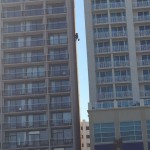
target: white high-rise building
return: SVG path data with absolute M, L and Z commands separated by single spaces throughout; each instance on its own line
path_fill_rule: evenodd
M 93 127 L 96 122 L 95 118 L 92 115 L 92 109 L 102 109 L 117 108 L 131 106 L 135 105 L 137 106 L 142 104 L 144 99 L 144 106 L 150 98 L 150 0 L 85 0 L 86 32 L 87 42 L 88 60 L 90 101 L 89 108 L 89 114 L 91 132 L 93 132 Z M 101 119 L 99 123 L 104 123 L 109 121 Z M 91 133 L 91 139 L 95 136 Z M 97 112 L 97 119 L 100 112 Z

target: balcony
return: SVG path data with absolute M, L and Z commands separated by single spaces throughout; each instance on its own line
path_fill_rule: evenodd
M 51 139 L 51 145 L 54 146 L 68 145 L 72 145 L 73 143 L 73 139 L 68 139 L 70 138 L 66 139 Z
M 59 103 L 55 102 L 54 103 L 50 103 L 50 107 L 52 110 L 63 109 L 70 109 L 71 107 L 71 102 L 67 101 L 69 102 L 63 102 Z
M 106 3 L 96 3 L 92 5 L 93 10 L 106 9 L 108 8 L 108 4 Z
M 133 2 L 133 8 L 138 8 L 145 7 L 149 7 L 150 5 L 150 1 L 142 1 L 138 2 Z
M 2 12 L 1 16 L 2 14 L 2 18 L 9 18 L 18 17 L 22 17 L 23 16 L 23 12 L 21 10 L 18 10 L 14 11 L 8 11 Z
M 135 32 L 135 35 L 139 37 L 148 36 L 150 36 L 150 30 L 143 30 Z
M 148 97 L 149 99 L 150 95 L 150 90 L 146 90 L 142 92 L 141 91 L 140 96 L 144 97 Z
M 109 32 L 97 32 L 96 34 L 95 32 L 95 37 L 96 39 L 100 39 L 109 38 L 110 36 Z
M 3 149 L 11 149 L 18 148 L 22 148 L 25 147 L 23 148 L 30 147 L 48 147 L 49 143 L 49 141 L 45 139 L 33 140 L 29 141 L 28 142 L 25 138 L 24 141 L 18 141 L 20 142 L 14 141 L 13 143 L 13 141 L 5 143 L 3 143 Z M 8 141 L 7 139 L 6 141 Z
M 47 14 L 59 14 L 66 13 L 66 7 L 64 6 L 59 7 L 47 8 L 46 11 Z
M 68 60 L 69 58 L 69 56 L 67 52 L 63 53 L 60 52 L 60 54 L 49 54 L 48 57 L 49 62 L 50 61 L 63 60 Z
M 127 37 L 127 31 L 112 31 L 112 35 L 111 33 L 112 37 Z
M 58 22 L 48 23 L 47 26 L 47 30 L 56 29 L 63 29 L 67 28 L 67 24 L 66 21 L 61 21 L 63 22 Z
M 29 42 L 8 42 L 2 43 L 2 48 L 4 49 L 8 49 L 15 48 L 13 49 L 18 48 L 33 47 L 42 46 L 44 45 L 44 41 L 42 40 L 33 40 Z
M 104 17 L 102 18 L 95 18 L 94 20 L 94 24 L 99 24 L 108 23 L 108 17 Z
M 45 29 L 45 26 L 42 24 L 32 24 L 30 25 L 25 25 L 27 26 L 23 25 L 25 26 L 20 25 L 14 26 L 4 27 L 2 30 L 3 33 L 12 33 L 25 32 L 36 31 L 40 31 Z
M 46 92 L 46 88 L 44 87 L 40 87 L 38 88 L 34 88 L 28 89 L 30 88 L 26 89 L 16 89 L 6 90 L 8 89 L 4 90 L 3 95 L 6 96 L 20 96 L 27 95 L 27 96 L 31 94 L 44 94 Z
M 54 119 L 50 121 L 52 122 L 50 122 L 52 126 L 55 126 L 53 127 L 58 126 L 71 126 L 72 124 L 72 120 L 70 119 L 60 119 L 54 120 Z
M 101 93 L 98 93 L 98 100 L 105 99 L 113 99 L 114 97 L 114 96 L 113 92 L 105 92 Z
M 146 75 L 139 76 L 139 81 L 150 81 L 150 74 Z
M 48 45 L 57 46 L 62 45 L 66 45 L 68 41 L 68 39 L 66 38 L 62 38 L 64 39 L 58 39 L 48 40 Z
M 125 16 L 121 16 L 119 17 L 111 17 L 111 23 L 119 23 L 126 22 L 126 17 Z
M 69 69 L 64 69 L 66 70 L 53 70 L 49 71 L 49 77 L 55 77 L 62 76 L 60 77 L 65 76 L 69 76 L 70 74 L 70 73 Z
M 112 76 L 108 76 L 110 77 L 97 77 L 97 82 L 100 83 L 111 83 L 113 81 Z
M 99 68 L 108 68 L 112 67 L 112 62 L 111 61 L 108 61 L 104 62 L 98 62 L 97 61 L 96 66 L 97 70 Z
M 28 122 L 14 123 L 4 123 L 3 125 L 3 129 L 9 129 L 7 130 L 16 129 L 31 128 L 41 128 L 49 126 L 48 125 L 48 121 L 39 121 L 41 120 L 34 122 Z
M 147 15 L 143 16 L 136 16 L 134 17 L 134 21 L 136 21 L 139 22 L 137 21 L 142 22 L 149 22 L 150 20 L 150 15 L 145 16 Z
M 125 60 L 127 61 L 114 61 L 114 66 L 117 67 L 129 67 L 130 63 L 129 65 L 129 61 Z
M 35 16 L 44 15 L 44 9 L 40 8 L 41 9 L 29 9 L 24 11 L 24 15 L 27 16 Z
M 127 52 L 128 50 L 128 45 L 119 45 L 117 46 L 112 46 L 112 51 L 115 52 Z
M 59 86 L 49 87 L 49 92 L 52 93 L 66 92 L 70 92 L 71 89 L 69 85 L 61 85 Z
M 140 45 L 136 47 L 136 50 L 139 51 L 143 52 L 144 51 L 149 51 L 150 49 L 150 45 Z
M 106 46 L 102 47 L 97 47 L 96 46 L 95 51 L 97 54 L 106 53 L 110 53 L 110 46 Z
M 125 8 L 125 2 L 114 2 L 110 3 L 110 8 L 116 8 L 114 9 L 119 8 Z
M 45 77 L 45 71 L 41 72 L 29 72 L 31 73 L 27 72 L 13 73 L 7 73 L 3 74 L 2 79 L 3 77 L 3 80 L 20 79 L 29 79 L 38 78 Z
M 23 0 L 2 0 L 2 3 L 12 3 L 17 2 L 15 3 L 19 2 L 23 2 Z
M 132 91 L 116 91 L 116 96 L 117 98 L 121 98 L 132 97 Z
M 127 76 L 115 76 L 115 81 L 118 82 L 122 82 L 131 81 L 131 77 L 126 75 Z
M 39 55 L 35 56 L 29 57 L 11 57 L 3 59 L 3 63 L 6 64 L 13 64 L 24 63 L 39 62 L 44 61 L 45 60 L 45 56 Z
M 21 106 L 17 105 L 11 106 L 7 106 L 3 107 L 3 113 L 13 113 L 14 112 L 16 113 L 19 112 L 17 113 L 22 112 L 34 111 L 38 111 L 41 110 L 39 111 L 46 110 L 47 110 L 47 104 L 45 103 L 40 103 L 42 104 L 38 103 L 40 104 L 31 105 L 27 105 Z
M 140 60 L 137 62 L 138 66 L 149 66 L 150 64 L 150 60 Z

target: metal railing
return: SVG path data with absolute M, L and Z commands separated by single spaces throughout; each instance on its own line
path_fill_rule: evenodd
M 114 66 L 117 67 L 121 67 L 126 66 L 124 67 L 129 66 L 129 61 L 125 60 L 127 61 L 114 61 Z
M 104 62 L 97 62 L 96 64 L 96 68 L 105 68 L 112 67 L 112 62 L 111 61 L 108 61 Z
M 112 23 L 121 22 L 125 22 L 126 21 L 126 17 L 125 16 L 121 16 L 119 17 L 111 17 L 111 21 Z
M 103 47 L 96 47 L 95 49 L 96 53 L 109 53 L 110 51 L 110 46 L 105 46 Z

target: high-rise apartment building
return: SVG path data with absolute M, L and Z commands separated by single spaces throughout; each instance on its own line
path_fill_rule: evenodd
M 103 119 L 95 121 L 93 117 L 91 112 L 95 113 L 96 109 L 110 109 L 108 108 L 119 109 L 125 107 L 136 105 L 136 106 L 140 105 L 141 101 L 144 100 L 144 106 L 150 98 L 150 0 L 85 0 L 85 10 L 86 28 L 88 59 L 88 63 L 90 91 L 89 118 L 90 116 L 91 137 L 94 138 L 94 136 L 100 136 L 97 134 L 91 134 L 94 130 L 94 123 L 108 123 L 108 120 Z M 109 142 L 113 139 L 102 140 L 100 137 L 101 142 L 96 140 L 93 142 L 102 143 Z M 126 122 L 131 122 L 130 118 L 121 118 Z M 103 124 L 99 130 L 105 130 L 104 126 L 108 124 Z M 97 111 L 97 114 L 94 115 L 98 117 L 101 111 Z M 90 142 L 93 149 L 94 145 L 92 141 Z M 120 126 L 114 125 L 114 128 L 118 128 Z M 106 134 L 103 134 L 105 139 Z M 115 123 L 115 119 L 112 121 Z
M 1 72 L 0 97 L 1 114 L 0 145 L 0 150 L 80 150 L 80 123 L 79 114 L 78 93 L 77 70 L 75 38 L 74 0 L 1 0 L 0 5 L 0 53 L 0 68 Z

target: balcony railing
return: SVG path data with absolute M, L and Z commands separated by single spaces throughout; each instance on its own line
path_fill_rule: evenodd
M 37 46 L 43 46 L 44 45 L 44 41 L 42 39 L 40 40 L 36 39 L 38 40 L 32 40 L 28 42 L 14 42 L 16 41 L 12 42 L 8 42 L 2 43 L 2 47 L 3 49 L 16 48 L 32 47 Z
M 114 96 L 113 92 L 105 92 L 101 93 L 98 93 L 98 100 L 105 99 L 113 99 L 114 97 Z
M 129 61 L 125 60 L 127 61 L 114 61 L 114 66 L 117 67 L 125 67 L 129 66 Z
M 51 145 L 55 146 L 55 145 L 59 146 L 60 145 L 72 145 L 73 143 L 73 139 L 70 139 L 68 136 L 68 139 L 51 139 Z
M 124 82 L 132 80 L 131 79 L 131 77 L 129 76 L 115 76 L 115 81 L 118 82 L 122 82 L 123 81 Z
M 101 23 L 99 24 L 104 23 L 108 23 L 108 17 L 105 17 L 101 18 L 95 18 L 94 21 L 95 24 L 98 24 Z
M 49 87 L 49 92 L 52 93 L 66 92 L 70 92 L 71 89 L 69 85 L 59 85 L 61 86 Z
M 150 74 L 146 75 L 139 76 L 139 81 L 150 81 Z
M 108 32 L 98 32 L 96 33 L 95 34 L 95 38 L 99 39 L 100 37 L 100 39 L 103 38 L 101 39 L 106 38 L 110 37 L 110 33 Z
M 112 76 L 108 77 L 97 77 L 98 84 L 99 83 L 109 83 L 113 81 Z
M 143 16 L 136 16 L 134 17 L 134 21 L 141 21 L 139 22 L 143 21 L 147 21 L 145 22 L 150 21 L 150 15 L 145 16 L 147 15 Z
M 41 9 L 33 9 L 25 10 L 24 12 L 25 16 L 35 16 L 44 15 L 44 9 L 40 8 Z
M 143 30 L 135 32 L 136 37 L 137 36 L 141 36 L 139 37 L 144 36 L 150 36 L 150 30 Z
M 107 68 L 112 67 L 112 62 L 110 61 L 106 62 L 97 62 L 96 64 L 96 68 Z
M 7 122 L 3 124 L 3 129 L 10 129 L 8 130 L 13 129 L 30 128 L 40 128 L 47 127 L 48 123 L 48 121 L 39 121 L 41 120 L 33 122 L 28 122 L 14 123 L 7 123 Z
M 52 8 L 47 8 L 46 11 L 47 14 L 57 14 L 66 13 L 66 7 L 64 6 L 60 7 L 56 7 Z
M 144 91 L 139 94 L 143 97 L 149 97 L 150 95 L 150 90 L 146 90 Z
M 92 5 L 93 9 L 93 10 L 102 9 L 107 9 L 108 8 L 108 4 L 106 3 L 98 3 L 100 4 L 96 3 Z
M 35 88 L 21 89 L 16 89 L 6 90 L 8 89 L 4 90 L 3 95 L 6 96 L 16 96 L 23 95 L 38 94 L 44 94 L 46 92 L 46 88 L 44 87 L 38 87 L 40 88 Z
M 47 108 L 47 104 L 43 103 L 38 103 L 40 104 L 30 105 L 25 105 L 23 106 L 19 105 L 21 106 L 17 105 L 11 106 L 7 106 L 3 107 L 3 113 L 6 113 L 19 112 L 33 111 L 46 110 Z
M 56 120 L 54 119 L 50 121 L 51 125 L 54 126 L 61 126 L 72 125 L 72 120 L 70 119 L 58 119 Z
M 95 52 L 96 50 L 97 55 L 99 53 L 109 53 L 110 51 L 110 46 L 105 46 L 103 47 L 96 47 Z
M 127 31 L 112 31 L 112 35 L 111 33 L 112 37 L 126 37 L 127 35 Z
M 128 51 L 128 46 L 126 45 L 122 45 L 124 46 L 121 45 L 119 46 L 112 46 L 113 53 L 114 52 L 121 52 Z
M 34 62 L 40 62 L 45 60 L 45 56 L 39 55 L 35 56 L 27 57 L 11 57 L 3 59 L 3 63 L 6 64 L 10 64 L 23 63 L 27 63 L 31 62 L 29 63 Z
M 140 60 L 137 62 L 138 66 L 149 66 L 150 64 L 150 60 Z
M 3 4 L 4 3 L 10 3 L 19 2 L 23 2 L 23 0 L 1 0 Z
M 10 149 L 14 148 L 27 147 L 43 147 L 44 145 L 44 147 L 49 145 L 49 141 L 47 139 L 43 139 L 35 140 L 28 141 L 25 139 L 22 141 L 12 141 L 4 143 L 3 144 L 3 149 Z M 6 141 L 8 141 L 7 139 Z
M 60 45 L 64 45 L 65 44 L 66 45 L 68 41 L 67 38 L 62 38 L 64 39 L 58 39 L 48 40 L 48 45 L 54 45 L 55 46 Z
M 68 60 L 69 58 L 69 56 L 67 52 L 63 53 L 57 54 L 49 54 L 48 56 L 48 60 L 52 61 L 55 60 Z
M 12 26 L 4 27 L 2 30 L 3 33 L 12 33 L 21 32 L 36 31 L 44 30 L 45 26 L 42 24 L 30 24 L 32 25 L 27 25 L 21 26 L 23 25 Z
M 111 17 L 111 21 L 112 23 L 121 22 L 125 22 L 126 21 L 126 17 L 125 16 L 121 16 L 119 17 Z
M 58 22 L 48 23 L 47 25 L 47 29 L 50 29 L 48 30 L 53 29 L 62 29 L 67 28 L 67 25 L 66 21 L 61 21 L 63 22 Z
M 19 17 L 23 16 L 23 12 L 21 10 L 17 10 L 15 11 L 8 11 L 2 12 L 2 18 L 6 18 Z
M 132 91 L 116 91 L 116 97 L 118 98 L 131 97 L 132 97 Z
M 64 109 L 71 108 L 71 102 L 67 101 L 69 102 L 56 103 L 58 102 L 50 103 L 50 108 L 55 110 L 60 109 Z
M 125 8 L 125 2 L 112 2 L 114 3 L 110 3 L 110 8 Z
M 138 2 L 133 2 L 133 6 L 134 8 L 145 7 L 149 7 L 150 5 L 150 1 L 142 1 Z
M 68 76 L 70 73 L 69 69 L 64 69 L 66 70 L 53 70 L 49 71 L 49 77 L 55 77 L 58 76 L 56 77 L 61 76 Z
M 36 78 L 45 77 L 45 71 L 41 72 L 29 72 L 31 73 L 27 72 L 13 73 L 6 73 L 2 75 L 4 76 L 2 76 L 4 80 L 17 79 L 27 79 Z
M 150 45 L 140 45 L 136 47 L 136 50 L 139 51 L 149 51 L 150 49 Z

